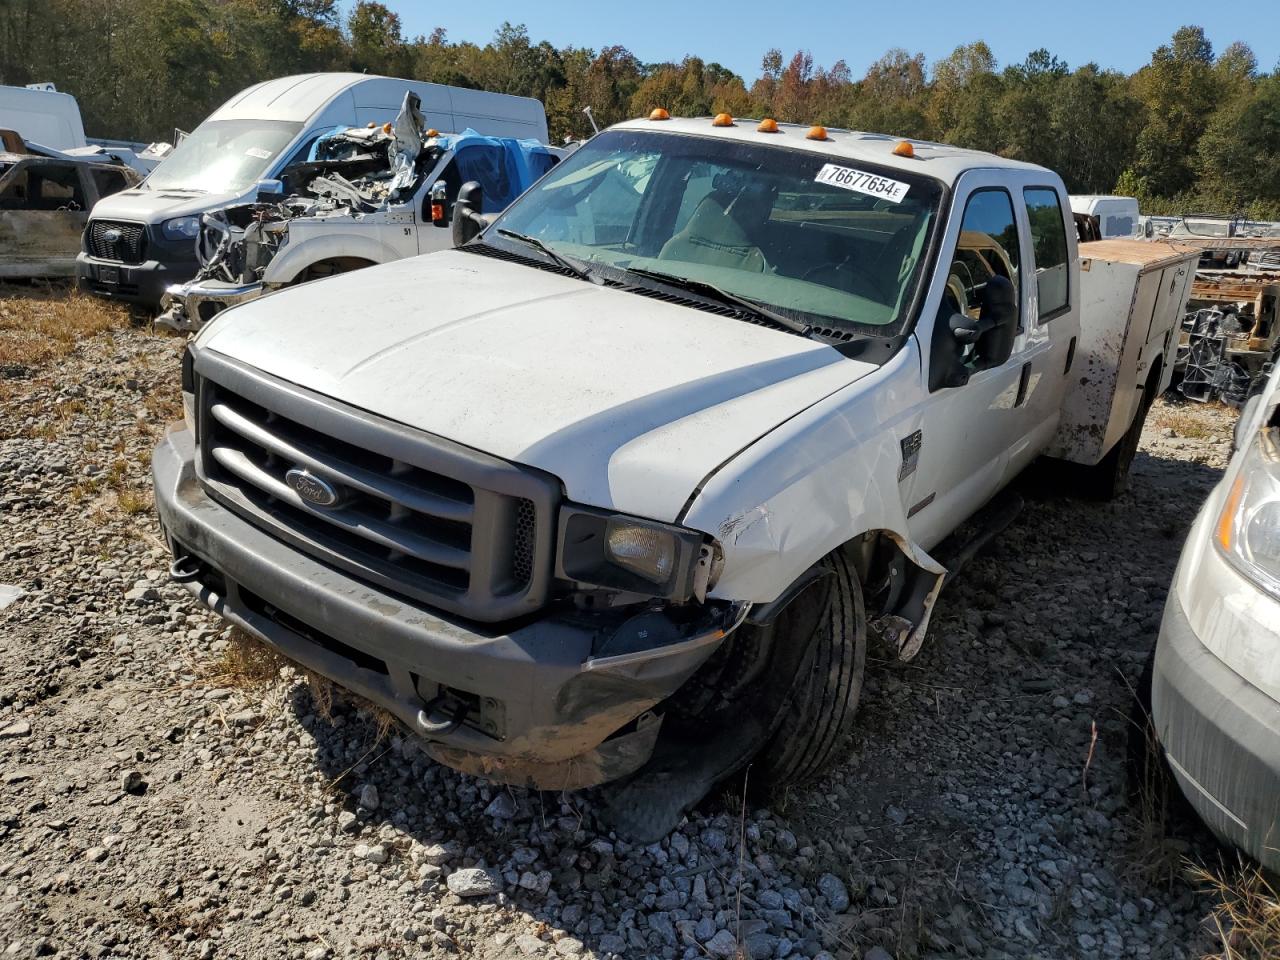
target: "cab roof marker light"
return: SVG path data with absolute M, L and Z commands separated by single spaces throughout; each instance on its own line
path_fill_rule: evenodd
M 664 121 L 670 119 L 670 114 L 666 109 L 659 107 L 653 109 L 649 115 L 649 121 Z
M 776 121 L 772 118 L 763 118 L 757 127 L 757 132 L 768 133 L 780 133 L 779 127 Z
M 824 141 L 829 139 L 826 128 L 820 125 L 815 125 L 810 127 L 806 135 L 806 139 Z
M 729 127 L 734 126 L 734 122 L 732 116 L 727 113 L 718 113 L 712 121 L 712 125 L 716 127 Z
M 892 150 L 893 155 L 905 158 L 915 158 L 915 151 L 913 146 L 908 140 L 901 140 L 896 144 Z

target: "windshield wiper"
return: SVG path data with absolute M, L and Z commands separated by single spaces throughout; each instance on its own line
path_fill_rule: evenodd
M 774 310 L 756 301 L 737 295 L 709 282 L 642 268 L 630 268 L 624 268 L 627 273 L 645 277 L 692 292 L 708 295 L 725 303 L 738 306 L 763 319 L 782 328 L 806 337 L 811 335 L 812 329 L 810 325 Z
M 541 251 L 559 266 L 571 272 L 583 280 L 592 281 L 591 271 L 586 267 L 572 261 L 555 251 L 538 238 L 503 228 L 498 228 L 496 232 L 500 235 L 529 245 Z

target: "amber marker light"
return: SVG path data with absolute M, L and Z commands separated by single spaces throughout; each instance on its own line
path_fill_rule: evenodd
M 806 135 L 806 139 L 824 141 L 828 139 L 827 131 L 825 127 L 820 125 L 813 125 Z
M 711 124 L 716 127 L 729 127 L 735 125 L 731 115 L 727 113 L 721 113 L 716 115 Z
M 1236 478 L 1228 494 L 1219 517 L 1217 527 L 1217 540 L 1222 549 L 1229 552 L 1234 548 L 1235 536 L 1235 522 L 1245 490 L 1245 475 L 1241 472 Z
M 759 124 L 757 128 L 758 132 L 767 133 L 779 133 L 778 123 L 773 118 L 764 118 Z
M 898 142 L 894 147 L 892 151 L 893 155 L 906 158 L 915 158 L 914 148 L 910 142 L 904 140 Z
M 659 107 L 652 110 L 649 116 L 650 121 L 664 121 L 670 119 L 670 114 L 666 109 Z

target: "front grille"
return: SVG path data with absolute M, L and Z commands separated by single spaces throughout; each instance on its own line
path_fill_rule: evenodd
M 142 263 L 145 258 L 146 236 L 144 225 L 116 221 L 94 220 L 87 226 L 87 251 L 94 258 L 130 264 Z
M 204 351 L 196 359 L 200 439 L 199 473 L 209 493 L 252 522 L 300 548 L 371 583 L 438 608 L 490 623 L 533 611 L 543 604 L 551 577 L 552 519 L 559 488 L 554 479 L 401 425 L 385 421 Z M 322 507 L 300 495 L 285 476 L 296 468 L 321 478 L 339 494 L 336 504 Z

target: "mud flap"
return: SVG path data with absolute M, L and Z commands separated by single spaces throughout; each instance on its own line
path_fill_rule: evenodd
M 677 698 L 666 714 L 666 727 L 650 761 L 631 778 L 603 787 L 606 807 L 601 818 L 621 835 L 640 843 L 656 842 L 676 828 L 682 817 L 719 784 L 740 770 L 772 739 L 793 696 L 794 683 L 777 684 L 778 675 L 792 676 L 803 666 L 808 645 L 774 643 L 777 614 L 775 610 L 766 627 L 744 626 L 730 636 L 733 642 L 746 647 L 727 654 L 739 660 L 727 674 L 711 674 L 701 686 L 703 694 L 711 698 L 711 703 L 681 704 Z M 789 635 L 813 638 L 826 603 L 825 597 L 807 608 L 813 620 L 793 626 Z M 799 609 L 794 602 L 814 590 L 827 590 L 828 576 L 805 576 L 803 586 L 790 594 L 789 608 Z M 690 680 L 690 686 L 698 686 L 701 674 Z

